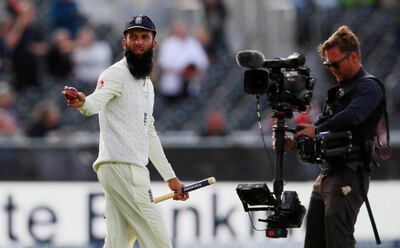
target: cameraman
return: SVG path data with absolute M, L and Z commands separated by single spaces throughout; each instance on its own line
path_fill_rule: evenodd
M 343 156 L 341 160 L 324 161 L 321 165 L 321 174 L 315 179 L 307 216 L 307 227 L 304 247 L 309 248 L 338 247 L 342 248 L 355 247 L 354 228 L 359 210 L 368 191 L 373 153 L 372 142 L 377 133 L 377 127 L 385 107 L 384 89 L 382 84 L 376 79 L 369 77 L 361 64 L 360 51 L 360 42 L 354 33 L 346 26 L 341 26 L 324 42 L 320 45 L 318 51 L 324 60 L 324 64 L 337 80 L 337 85 L 328 90 L 325 105 L 319 119 L 314 125 L 304 124 L 304 129 L 296 133 L 295 138 L 306 135 L 312 139 L 320 132 L 352 131 L 354 142 L 361 147 L 351 158 Z M 286 148 L 295 146 L 293 139 L 285 138 Z

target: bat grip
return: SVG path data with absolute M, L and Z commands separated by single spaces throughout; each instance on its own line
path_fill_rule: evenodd
M 169 193 L 156 197 L 155 196 L 154 203 L 158 203 L 174 197 L 174 192 L 169 192 Z

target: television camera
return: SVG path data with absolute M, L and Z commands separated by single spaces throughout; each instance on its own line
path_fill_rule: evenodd
M 292 117 L 292 111 L 296 110 L 301 112 L 306 111 L 312 98 L 313 89 L 315 84 L 315 79 L 310 76 L 310 69 L 303 66 L 305 62 L 304 54 L 294 53 L 285 58 L 278 58 L 266 60 L 261 52 L 254 50 L 239 51 L 236 57 L 237 63 L 243 67 L 247 68 L 244 74 L 244 90 L 246 94 L 261 95 L 266 95 L 269 104 L 275 112 L 284 112 L 287 118 Z
M 293 117 L 293 111 L 306 111 L 310 103 L 315 83 L 315 79 L 310 76 L 310 69 L 304 66 L 305 60 L 305 56 L 298 53 L 294 53 L 285 58 L 278 58 L 266 60 L 261 52 L 254 50 L 239 51 L 236 57 L 237 63 L 241 66 L 247 69 L 244 74 L 244 92 L 248 94 L 256 95 L 258 100 L 260 95 L 266 95 L 269 107 L 270 105 L 274 112 L 272 117 L 277 119 L 274 128 L 275 136 L 276 140 L 275 145 L 275 167 L 273 185 L 273 192 L 271 192 L 266 184 L 239 184 L 236 189 L 238 195 L 246 212 L 257 211 L 266 211 L 267 215 L 266 219 L 259 219 L 259 221 L 267 223 L 266 236 L 272 238 L 278 238 L 287 237 L 287 228 L 295 228 L 301 226 L 306 210 L 299 200 L 298 195 L 295 191 L 283 191 L 284 184 L 282 179 L 283 169 L 284 141 L 285 131 L 295 131 L 285 126 L 285 119 Z

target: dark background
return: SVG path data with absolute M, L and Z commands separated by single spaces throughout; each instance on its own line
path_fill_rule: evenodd
M 274 177 L 274 153 L 271 148 L 267 148 L 270 159 L 262 146 L 235 144 L 226 144 L 230 142 L 220 142 L 216 145 L 203 138 L 201 144 L 170 144 L 165 146 L 165 152 L 177 175 L 182 181 L 195 181 L 212 176 L 216 177 L 220 181 L 271 181 Z M 27 141 L 23 145 L 6 148 L 0 147 L 0 180 L 7 181 L 23 180 L 34 181 L 92 181 L 97 180 L 96 175 L 91 166 L 97 155 L 98 148 L 96 144 L 79 145 L 75 144 L 53 144 L 39 143 L 32 145 Z M 312 181 L 319 171 L 318 165 L 303 163 L 294 151 L 290 151 L 285 154 L 283 168 L 283 179 L 290 181 Z M 394 155 L 399 153 L 400 147 L 396 145 L 392 149 L 392 155 L 388 160 L 382 161 L 381 168 L 375 169 L 372 174 L 372 179 L 381 180 L 400 179 L 399 159 Z M 149 165 L 152 180 L 163 180 L 153 166 Z

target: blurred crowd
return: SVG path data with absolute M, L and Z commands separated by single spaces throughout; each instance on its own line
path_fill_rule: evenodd
M 400 2 L 397 0 L 292 0 L 296 8 L 297 16 L 297 42 L 301 45 L 306 45 L 315 42 L 320 42 L 320 38 L 317 34 L 322 37 L 326 37 L 330 31 L 329 27 L 338 19 L 338 15 L 343 14 L 343 10 L 350 9 L 360 9 L 360 11 L 370 9 L 387 9 L 389 14 L 388 19 L 395 17 L 394 18 L 394 31 L 400 42 Z M 313 40 L 313 38 L 317 38 L 317 40 Z
M 120 41 L 123 35 L 115 34 L 110 27 L 98 26 L 90 22 L 80 10 L 78 4 L 72 0 L 55 0 L 50 2 L 47 18 L 50 23 L 44 23 L 43 14 L 38 14 L 39 1 L 25 0 L 5 0 L 0 6 L 0 136 L 22 136 L 39 137 L 59 135 L 62 128 L 72 120 L 63 120 L 65 105 L 58 93 L 66 83 L 76 87 L 87 94 L 93 91 L 100 73 L 123 55 Z M 172 24 L 169 36 L 161 43 L 156 60 L 157 66 L 154 76 L 157 80 L 156 89 L 161 97 L 170 102 L 196 95 L 201 78 L 210 64 L 217 56 L 217 51 L 224 53 L 228 48 L 224 35 L 223 27 L 227 12 L 223 0 L 203 0 L 203 4 L 207 22 L 193 32 L 190 32 L 184 22 L 176 22 Z
M 92 24 L 74 0 L 59 0 L 47 1 L 46 20 L 38 6 L 45 1 L 23 0 L 4 0 L 0 5 L 0 137 L 28 136 L 33 137 L 49 137 L 60 136 L 69 125 L 82 122 L 78 115 L 66 111 L 65 100 L 59 95 L 65 83 L 76 87 L 88 95 L 93 91 L 100 73 L 123 55 L 120 43 L 122 36 L 109 26 Z M 202 25 L 193 29 L 181 21 L 177 20 L 170 24 L 170 31 L 167 37 L 159 37 L 159 46 L 156 53 L 156 65 L 153 77 L 157 94 L 165 105 L 174 104 L 180 101 L 198 95 L 203 82 L 203 77 L 223 53 L 232 53 L 227 37 L 227 21 L 231 14 L 224 0 L 197 0 L 202 5 L 204 16 Z M 312 27 L 307 17 L 311 17 L 315 8 L 328 9 L 335 7 L 355 8 L 361 6 L 374 7 L 385 4 L 393 4 L 392 11 L 397 11 L 394 16 L 399 17 L 399 1 L 379 0 L 292 0 L 301 19 L 297 23 L 299 29 L 297 43 L 301 45 L 313 44 Z M 227 112 L 215 106 L 204 118 L 205 128 L 198 134 L 205 135 L 226 135 L 229 131 L 226 124 Z M 295 123 L 312 122 L 316 117 L 314 111 L 307 115 L 300 114 L 295 117 Z M 400 45 L 400 19 L 396 18 L 398 37 Z M 315 110 L 320 109 L 316 102 Z
M 71 80 L 83 85 L 96 84 L 98 74 L 112 62 L 112 52 L 110 46 L 107 42 L 97 40 L 93 27 L 84 23 L 84 18 L 80 13 L 75 2 L 66 0 L 54 1 L 51 10 L 51 25 L 45 28 L 40 19 L 35 1 L 15 0 L 6 0 L 1 7 L 0 22 L 0 55 L 1 91 L 2 99 L 0 107 L 0 136 L 22 136 L 41 137 L 54 134 L 62 127 L 59 102 L 57 97 L 49 97 L 48 93 L 58 91 L 63 84 Z

